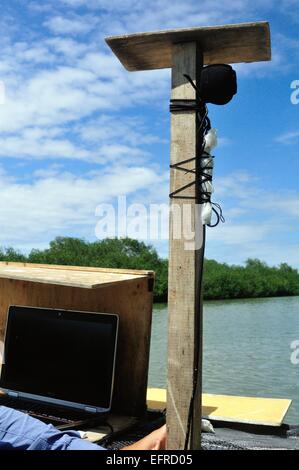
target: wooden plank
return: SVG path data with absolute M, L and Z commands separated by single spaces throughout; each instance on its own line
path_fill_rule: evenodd
M 204 64 L 252 62 L 261 61 L 267 61 L 271 59 L 270 31 L 268 22 L 256 22 L 227 25 L 170 30 L 109 37 L 105 39 L 107 43 L 126 69 L 130 71 L 170 68 L 172 64 L 172 44 L 197 41 L 204 54 Z
M 138 276 L 136 274 L 118 273 L 120 272 L 98 271 L 76 270 L 75 268 L 65 269 L 50 269 L 42 267 L 2 265 L 0 267 L 0 278 L 4 278 L 35 282 L 40 283 L 53 284 L 90 289 L 99 288 L 117 283 L 137 281 L 135 279 L 148 278 L 148 275 Z
M 248 424 L 271 426 L 281 426 L 292 401 L 288 399 L 256 397 L 249 397 L 225 395 L 207 394 L 202 394 L 202 414 L 204 418 L 210 419 L 216 421 L 223 421 Z M 147 390 L 147 404 L 150 409 L 164 410 L 166 407 L 166 389 L 151 388 Z
M 208 418 L 213 420 L 235 422 L 249 424 L 255 424 L 273 426 L 280 426 L 293 400 L 285 399 L 231 396 L 227 395 L 219 395 L 205 394 L 203 397 L 203 415 Z
M 170 211 L 169 262 L 168 318 L 168 370 L 167 393 L 167 418 L 168 436 L 167 443 L 169 449 L 184 449 L 189 407 L 192 394 L 195 345 L 195 320 L 197 305 L 196 273 L 197 269 L 197 253 L 195 249 L 187 250 L 186 239 L 178 228 L 183 219 L 179 216 L 186 212 L 195 215 L 195 200 L 172 199 Z M 188 81 L 184 79 L 183 74 L 187 74 L 196 82 L 201 64 L 201 56 L 196 43 L 176 44 L 173 49 L 172 88 L 172 99 L 195 99 L 195 91 Z M 171 165 L 196 155 L 197 129 L 196 117 L 193 111 L 180 111 L 171 115 Z M 194 174 L 178 171 L 172 169 L 170 175 L 170 191 L 173 192 L 194 180 Z M 194 449 L 199 448 L 200 442 L 200 398 L 195 403 L 195 434 L 196 438 L 192 445 Z M 195 232 L 195 223 L 194 216 L 189 216 L 183 222 L 184 230 Z M 195 197 L 195 187 L 194 185 L 182 194 Z M 189 169 L 194 168 L 194 162 L 190 162 Z M 197 394 L 202 392 L 199 384 Z
M 11 279 L 0 278 L 0 341 L 3 340 L 8 308 L 12 304 L 28 306 L 108 313 L 116 313 L 120 316 L 119 331 L 119 340 L 116 360 L 115 381 L 113 400 L 113 409 L 115 413 L 125 415 L 138 416 L 144 412 L 146 405 L 146 398 L 151 328 L 153 293 L 148 290 L 148 278 L 138 279 L 129 283 L 118 283 L 98 289 L 88 289 L 50 284 L 29 282 Z M 99 362 L 104 359 L 99 357 Z
M 135 275 L 136 277 L 149 275 L 153 277 L 154 273 L 152 270 L 140 270 L 108 268 L 99 267 L 68 265 L 44 264 L 36 263 L 16 262 L 0 261 L 0 270 L 2 266 L 28 267 L 30 268 L 32 267 L 49 269 L 68 270 L 95 272 L 104 273 L 129 274 Z

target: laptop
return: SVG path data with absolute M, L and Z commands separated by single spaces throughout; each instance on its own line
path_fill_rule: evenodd
M 81 429 L 104 422 L 111 409 L 119 319 L 117 314 L 96 313 L 18 306 L 9 306 L 4 344 L 3 361 L 0 378 L 0 405 L 6 406 L 20 410 L 60 429 Z

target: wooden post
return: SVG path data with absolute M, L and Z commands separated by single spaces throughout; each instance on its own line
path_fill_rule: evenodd
M 196 187 L 194 185 L 184 191 L 177 194 L 177 198 L 171 200 L 169 250 L 169 288 L 168 307 L 169 311 L 168 330 L 168 362 L 167 407 L 168 449 L 184 449 L 190 400 L 192 396 L 195 342 L 198 341 L 201 350 L 201 307 L 198 292 L 200 285 L 200 280 L 196 274 L 201 271 L 197 265 L 201 260 L 199 250 L 195 250 L 195 238 L 189 241 L 185 238 L 191 233 L 195 234 L 195 221 Z M 196 42 L 173 45 L 172 88 L 172 98 L 177 100 L 196 99 L 196 94 L 194 89 L 184 76 L 185 73 L 197 84 L 202 64 L 202 54 Z M 195 111 L 181 111 L 171 114 L 171 164 L 173 165 L 189 158 L 195 157 L 198 131 L 197 126 L 196 115 Z M 201 409 L 201 383 L 200 379 L 196 391 L 194 415 L 194 426 L 191 448 L 200 449 Z M 170 176 L 170 190 L 171 194 L 194 180 L 194 174 L 171 169 Z M 184 167 L 194 169 L 195 165 L 194 161 Z M 195 325 L 199 319 L 199 331 L 195 332 Z M 199 378 L 201 375 L 201 364 L 198 364 Z M 191 199 L 180 199 L 181 195 Z
M 200 446 L 201 410 L 201 357 L 202 335 L 202 305 L 200 287 L 202 272 L 202 246 L 191 249 L 182 231 L 195 231 L 195 200 L 173 199 L 171 205 L 170 223 L 169 286 L 168 376 L 167 413 L 168 437 L 168 448 L 180 450 L 184 447 L 188 414 L 193 385 L 193 371 L 196 361 L 196 339 L 199 339 L 198 382 L 194 404 L 194 413 L 190 447 L 197 450 Z M 141 33 L 106 38 L 107 43 L 127 70 L 131 71 L 159 69 L 172 67 L 172 99 L 195 99 L 195 91 L 183 75 L 187 74 L 196 82 L 204 54 L 204 64 L 231 63 L 266 61 L 271 59 L 270 32 L 268 22 L 238 24 Z M 198 144 L 195 111 L 178 111 L 171 116 L 171 163 L 174 164 L 195 156 Z M 194 180 L 194 174 L 171 169 L 170 178 L 171 193 Z M 195 185 L 184 191 L 184 196 L 197 197 Z M 197 241 L 204 237 L 205 233 L 200 222 L 197 226 Z M 194 170 L 195 164 L 188 166 Z

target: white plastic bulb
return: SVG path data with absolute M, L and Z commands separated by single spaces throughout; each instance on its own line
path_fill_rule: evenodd
M 210 154 L 212 150 L 216 147 L 218 143 L 217 136 L 217 130 L 214 128 L 213 128 L 209 130 L 205 137 L 205 146 L 204 148 L 205 152 L 209 153 Z
M 215 431 L 211 422 L 205 419 L 202 419 L 201 424 L 201 430 L 204 432 L 211 433 L 215 433 Z
M 202 224 L 204 225 L 208 225 L 211 223 L 212 215 L 212 204 L 209 202 L 202 204 L 201 209 L 201 216 Z

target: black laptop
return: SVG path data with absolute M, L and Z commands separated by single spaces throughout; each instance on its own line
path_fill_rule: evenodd
M 4 347 L 4 353 L 0 381 L 0 404 L 25 412 L 47 423 L 51 423 L 60 429 L 82 429 L 105 421 L 111 408 L 118 329 L 118 315 L 17 306 L 11 306 L 8 313 Z

